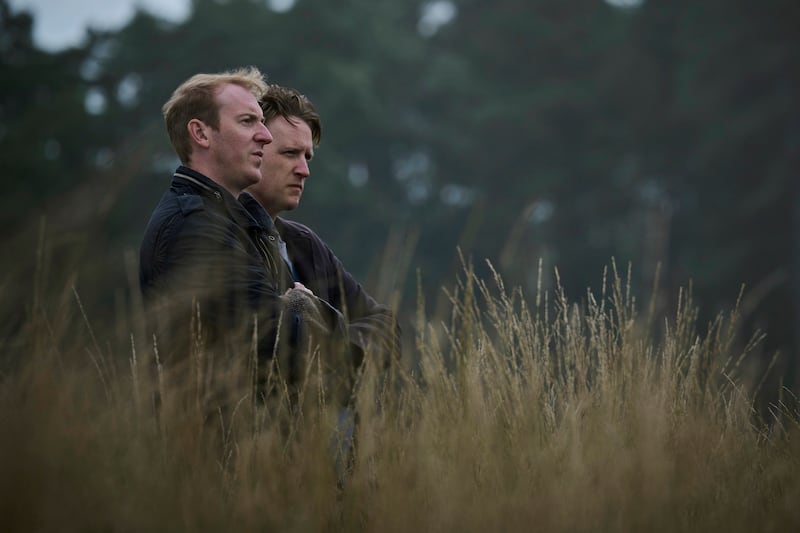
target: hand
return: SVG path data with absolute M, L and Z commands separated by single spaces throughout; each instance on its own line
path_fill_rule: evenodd
M 330 333 L 330 329 L 326 324 L 320 310 L 322 303 L 311 291 L 298 282 L 294 287 L 290 289 L 280 297 L 286 309 L 302 316 L 303 321 L 309 329 L 310 333 L 322 334 L 326 336 Z
M 300 290 L 310 295 L 313 295 L 313 292 L 302 284 L 302 283 L 298 282 L 294 282 L 293 288 L 287 289 L 287 293 L 294 289 Z

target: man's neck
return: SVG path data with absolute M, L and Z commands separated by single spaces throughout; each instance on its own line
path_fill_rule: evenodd
M 184 165 L 202 174 L 210 179 L 227 191 L 236 199 L 242 191 L 239 187 L 234 186 L 226 180 L 218 177 L 225 174 L 212 165 L 206 164 L 201 161 L 190 161 Z
M 254 192 L 246 191 L 251 194 L 251 196 L 255 199 L 268 215 L 273 222 L 275 221 L 280 213 L 280 211 L 271 210 L 268 206 L 268 202 L 264 201 L 258 193 Z

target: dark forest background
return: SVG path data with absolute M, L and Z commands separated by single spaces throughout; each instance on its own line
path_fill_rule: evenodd
M 554 266 L 569 297 L 582 300 L 588 286 L 598 293 L 612 257 L 623 272 L 632 265 L 631 284 L 643 310 L 656 283 L 661 313 L 673 311 L 680 287 L 690 287 L 705 321 L 734 306 L 744 284 L 741 306 L 743 342 L 758 330 L 767 334 L 757 349 L 764 368 L 778 352 L 773 375 L 789 384 L 800 359 L 800 10 L 794 0 L 646 0 L 623 8 L 601 0 L 338 0 L 297 0 L 287 12 L 273 12 L 263 0 L 194 0 L 192 15 L 182 24 L 167 23 L 142 11 L 118 32 L 91 31 L 83 45 L 51 54 L 33 46 L 31 14 L 11 11 L 6 0 L 0 0 L 0 216 L 3 232 L 0 286 L 5 304 L 0 330 L 6 339 L 23 325 L 32 302 L 69 298 L 74 286 L 94 323 L 121 324 L 135 294 L 136 255 L 142 231 L 177 162 L 165 133 L 159 109 L 174 88 L 192 74 L 255 64 L 274 82 L 296 87 L 312 98 L 323 118 L 324 134 L 301 207 L 289 216 L 314 227 L 376 296 L 399 307 L 406 331 L 412 331 L 418 276 L 428 307 L 434 307 L 459 270 L 458 247 L 481 268 L 488 258 L 507 282 L 535 298 L 541 259 L 544 289 L 555 286 Z

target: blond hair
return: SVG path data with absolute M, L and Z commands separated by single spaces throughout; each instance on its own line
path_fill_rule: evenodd
M 219 108 L 215 97 L 220 88 L 228 84 L 238 85 L 251 92 L 259 101 L 267 90 L 267 86 L 264 75 L 255 67 L 251 66 L 214 74 L 196 74 L 181 84 L 163 106 L 162 111 L 170 140 L 181 162 L 185 164 L 189 161 L 192 147 L 186 125 L 191 119 L 199 119 L 216 130 L 219 125 Z

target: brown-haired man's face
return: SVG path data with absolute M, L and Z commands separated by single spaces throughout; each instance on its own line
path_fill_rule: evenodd
M 309 163 L 314 154 L 311 130 L 307 123 L 296 117 L 291 117 L 291 122 L 279 116 L 270 120 L 267 125 L 273 137 L 273 142 L 264 148 L 264 156 L 261 163 L 262 180 L 248 189 L 273 219 L 282 211 L 295 209 L 299 204 L 304 188 L 306 180 L 310 174 Z

